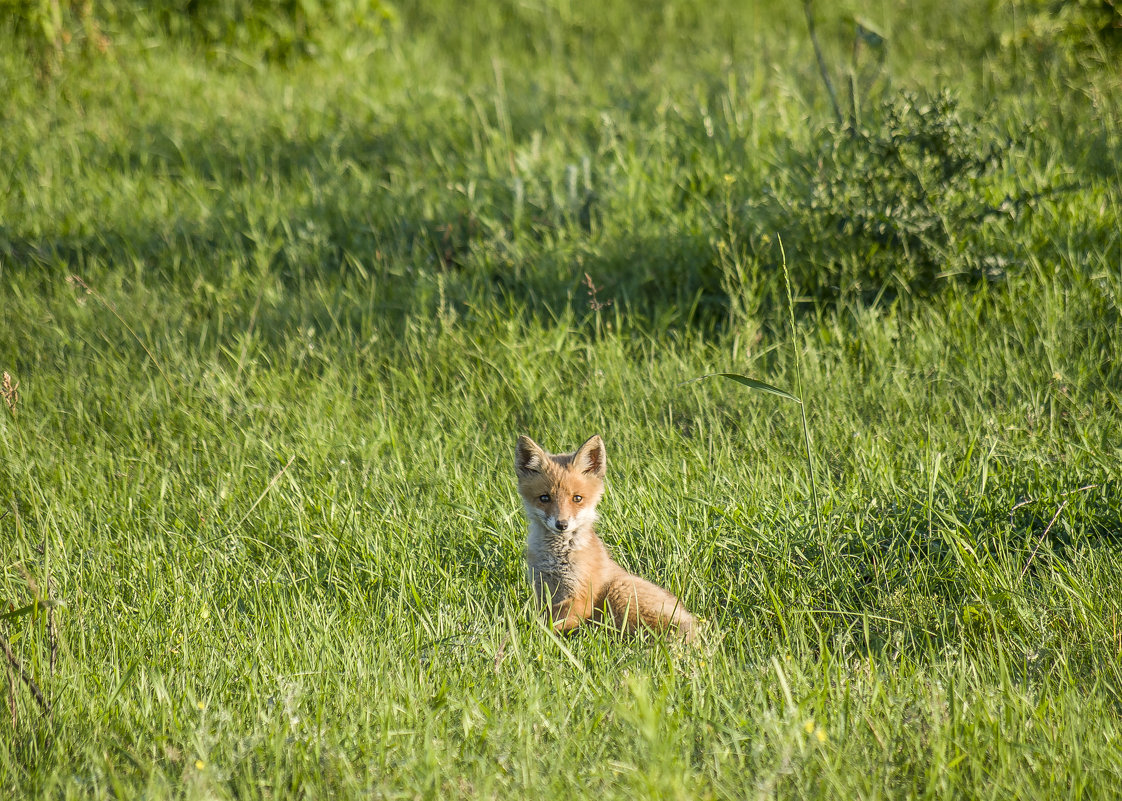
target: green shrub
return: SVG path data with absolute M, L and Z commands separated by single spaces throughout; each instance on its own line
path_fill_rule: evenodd
M 229 51 L 245 57 L 281 62 L 316 54 L 331 30 L 350 31 L 369 36 L 378 34 L 394 12 L 383 0 L 283 0 L 273 3 L 256 3 L 249 0 L 164 0 L 152 3 L 109 0 L 95 4 L 89 0 L 0 0 L 0 30 L 27 50 L 45 75 L 58 67 L 75 39 L 104 53 L 111 43 L 104 31 L 145 31 L 195 41 L 212 52 Z
M 1040 53 L 1060 54 L 1070 57 L 1077 56 L 1082 52 L 1103 47 L 1115 50 L 1122 46 L 1122 5 L 1116 0 L 1031 0 L 1027 4 L 1026 13 L 1020 16 L 1021 21 L 1004 39 L 1004 45 L 1026 46 Z
M 64 51 L 76 41 L 85 48 L 104 53 L 109 45 L 109 40 L 103 33 L 97 16 L 94 12 L 92 0 L 73 0 L 67 3 L 60 0 L 0 0 L 0 31 L 24 49 L 35 64 L 42 78 L 50 74 L 60 65 Z
M 884 102 L 860 129 L 825 127 L 814 137 L 809 152 L 796 153 L 793 164 L 772 192 L 779 211 L 775 223 L 798 256 L 794 263 L 800 287 L 819 296 L 848 292 L 926 292 L 947 275 L 980 275 L 1000 261 L 1000 254 L 983 252 L 980 234 L 984 227 L 1005 224 L 1030 199 L 1026 193 L 1005 193 L 1001 184 L 1002 172 L 1017 151 L 1018 143 L 962 111 L 955 96 L 945 93 L 928 98 L 905 93 Z
M 335 28 L 377 33 L 391 14 L 389 7 L 380 0 L 283 0 L 273 3 L 257 3 L 250 0 L 165 0 L 149 8 L 157 8 L 160 22 L 172 35 L 187 35 L 210 47 L 219 47 L 261 56 L 273 62 L 316 54 L 327 31 Z

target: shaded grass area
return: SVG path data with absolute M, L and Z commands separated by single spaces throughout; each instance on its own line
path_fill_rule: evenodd
M 78 82 L 74 70 L 50 86 L 48 104 L 17 61 L 9 70 L 11 170 L 0 250 L 23 262 L 98 271 L 107 262 L 192 286 L 200 276 L 216 288 L 245 271 L 267 269 L 286 275 L 292 288 L 323 270 L 357 269 L 382 281 L 395 311 L 427 311 L 436 293 L 432 276 L 445 270 L 445 292 L 452 303 L 510 294 L 521 307 L 554 309 L 566 305 L 586 271 L 614 297 L 655 322 L 681 308 L 718 320 L 738 288 L 767 300 L 778 268 L 777 253 L 762 238 L 786 235 L 799 283 L 811 295 L 882 291 L 883 275 L 860 285 L 861 262 L 877 257 L 869 242 L 819 229 L 846 226 L 855 206 L 822 195 L 832 178 L 819 174 L 839 144 L 818 120 L 822 97 L 800 26 L 754 10 L 625 16 L 589 38 L 590 21 L 545 13 L 534 27 L 503 5 L 462 14 L 462 26 L 441 26 L 420 15 L 387 41 L 353 44 L 290 70 L 214 66 L 171 44 L 80 64 L 90 79 Z M 981 153 L 1011 138 L 1019 142 L 975 201 L 1000 208 L 1004 197 L 1040 191 L 1043 197 L 987 226 L 961 219 L 940 252 L 950 273 L 974 250 L 1005 275 L 1040 262 L 1052 269 L 1118 259 L 1117 212 L 1107 187 L 1116 182 L 1118 104 L 1109 81 L 1009 67 L 1018 55 L 986 43 L 1012 24 L 1001 15 L 968 9 L 979 39 L 935 36 L 941 16 L 930 9 L 917 20 L 896 19 L 886 67 L 859 88 L 873 127 L 903 90 L 949 88 L 970 101 L 962 116 Z M 937 56 L 953 44 L 997 85 L 977 87 Z M 841 17 L 828 26 L 835 51 L 843 51 L 847 36 Z M 557 55 L 543 43 L 553 36 L 580 41 Z M 849 265 L 842 276 L 826 276 L 831 261 Z M 1052 189 L 1078 186 L 1078 201 Z M 904 218 L 911 209 L 871 210 Z M 1041 92 L 1059 101 L 1041 105 Z
M 964 4 L 970 36 L 937 35 L 943 11 L 890 18 L 889 86 L 953 87 L 997 124 L 1035 133 L 993 191 L 1019 186 L 1019 169 L 1042 181 L 1071 177 L 1079 189 L 1043 199 L 1026 217 L 962 241 L 995 241 L 1016 260 L 994 281 L 945 281 L 929 294 L 798 291 L 794 332 L 777 289 L 775 232 L 798 249 L 767 203 L 794 185 L 784 165 L 806 159 L 824 103 L 794 20 L 747 9 L 667 5 L 662 18 L 613 10 L 599 28 L 577 10 L 496 4 L 465 9 L 458 26 L 412 11 L 384 43 L 347 44 L 291 69 L 222 66 L 164 42 L 147 49 L 122 37 L 117 54 L 37 88 L 17 56 L 4 56 L 3 150 L 16 155 L 0 200 L 0 367 L 21 383 L 14 412 L 0 405 L 1 613 L 56 598 L 57 662 L 53 664 L 45 606 L 0 622 L 0 631 L 53 705 L 43 716 L 17 677 L 8 688 L 0 777 L 4 793 L 58 797 L 548 797 L 1042 797 L 1111 797 L 1122 791 L 1119 753 L 1122 395 L 1117 187 L 1117 75 L 1039 64 L 992 44 L 1004 20 Z M 534 619 L 523 579 L 522 522 L 510 466 L 514 438 L 524 431 L 556 451 L 602 433 L 611 462 L 601 532 L 621 563 L 666 585 L 708 623 L 701 649 L 619 640 L 603 630 L 556 640 Z M 795 410 L 730 386 L 681 383 L 709 371 L 734 370 L 792 388 L 797 349 L 817 464 L 824 528 L 816 530 Z M 1035 95 L 1056 82 L 1082 89 L 1037 115 Z M 832 55 L 844 44 L 841 19 L 822 21 Z M 965 52 L 986 78 L 944 57 Z

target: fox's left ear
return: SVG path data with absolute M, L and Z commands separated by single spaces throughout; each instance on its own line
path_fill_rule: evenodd
M 546 456 L 543 449 L 527 436 L 523 435 L 518 438 L 516 446 L 515 464 L 516 474 L 522 476 L 541 472 Z
M 593 475 L 602 479 L 606 472 L 606 456 L 603 442 L 599 435 L 594 435 L 583 444 L 574 455 L 573 464 L 580 472 Z

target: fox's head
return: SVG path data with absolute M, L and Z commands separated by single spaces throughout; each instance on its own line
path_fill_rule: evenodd
M 547 530 L 559 533 L 581 529 L 597 520 L 595 508 L 603 493 L 606 460 L 603 442 L 598 435 L 594 435 L 572 454 L 549 454 L 527 436 L 519 437 L 516 448 L 515 467 L 519 489 L 528 519 L 540 522 Z

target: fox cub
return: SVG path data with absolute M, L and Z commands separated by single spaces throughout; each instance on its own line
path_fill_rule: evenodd
M 652 583 L 627 572 L 614 561 L 595 532 L 596 506 L 604 491 L 606 459 L 603 441 L 597 434 L 571 454 L 549 454 L 526 435 L 517 441 L 515 467 L 519 490 L 529 525 L 527 547 L 528 576 L 537 599 L 550 614 L 558 631 L 569 631 L 586 621 L 610 620 L 618 629 L 635 632 L 641 625 L 657 631 L 672 631 L 687 641 L 693 640 L 695 620 L 674 595 Z

